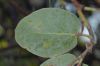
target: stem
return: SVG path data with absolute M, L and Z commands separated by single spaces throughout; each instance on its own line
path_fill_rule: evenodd
M 87 7 L 82 8 L 87 11 L 100 11 L 100 9 L 99 8 Z
M 91 39 L 93 37 L 90 35 L 79 33 L 74 34 L 78 37 L 81 36 L 83 36 Z
M 88 53 L 90 53 L 91 49 L 92 51 L 93 45 L 92 44 L 88 44 L 87 46 L 88 48 L 79 56 L 69 65 L 72 66 L 76 64 L 79 64 L 77 66 L 81 65 L 83 60 Z
M 49 0 L 49 7 L 51 7 L 51 0 Z
M 90 25 L 88 21 L 85 17 L 82 11 L 83 5 L 80 4 L 76 1 L 78 0 L 72 0 L 73 3 L 77 9 L 77 12 L 82 21 L 82 24 L 87 27 L 88 30 L 90 35 L 92 36 L 91 40 L 92 44 L 94 40 L 94 34 Z
M 91 39 L 93 37 L 91 35 L 83 34 L 80 36 L 84 36 Z
M 13 0 L 10 0 L 9 3 L 15 7 L 18 11 L 24 15 L 27 15 L 29 12 L 20 6 L 18 6 L 20 5 Z
M 83 60 L 88 53 L 90 53 L 93 47 L 94 41 L 94 34 L 90 25 L 88 21 L 85 17 L 85 16 L 82 11 L 82 10 L 84 6 L 80 4 L 77 0 L 72 0 L 72 2 L 75 6 L 77 10 L 77 12 L 82 21 L 81 24 L 82 22 L 82 30 L 83 32 L 83 27 L 86 26 L 88 30 L 90 35 L 88 36 L 91 36 L 90 41 L 91 39 L 91 42 L 87 44 L 86 45 L 86 49 L 80 56 L 75 59 L 77 60 L 74 60 L 70 66 L 73 66 L 73 64 L 77 64 L 77 66 L 81 66 Z M 90 9 L 85 7 L 84 9 L 88 9 L 88 10 Z M 87 36 L 88 35 L 83 35 L 83 36 Z M 91 8 L 90 10 L 92 10 Z M 82 32 L 81 33 L 82 35 Z

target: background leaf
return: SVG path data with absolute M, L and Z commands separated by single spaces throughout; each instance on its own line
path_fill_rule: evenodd
M 63 53 L 67 52 L 76 46 L 77 42 L 77 37 L 75 35 L 76 31 L 77 33 L 80 26 L 80 23 L 76 16 L 75 16 L 68 11 L 62 9 L 56 8 L 45 8 L 34 12 L 27 16 L 23 19 L 20 22 L 17 27 L 15 31 L 15 36 L 16 40 L 19 44 L 22 47 L 26 49 L 32 53 L 42 57 L 51 57 L 63 54 Z
M 87 64 L 83 64 L 83 66 L 89 66 Z
M 67 54 L 59 55 L 61 56 L 54 57 L 50 59 L 49 59 L 40 65 L 41 66 L 69 66 L 69 64 L 70 64 L 77 58 L 73 55 L 68 53 Z M 89 65 L 83 64 L 83 66 L 87 66 Z
M 42 64 L 39 66 L 67 66 L 71 63 L 73 63 L 71 62 L 75 60 L 75 56 L 71 54 L 63 54 L 65 55 L 61 55 L 50 59 L 46 61 Z
M 0 24 L 0 37 L 4 32 L 4 30 L 2 26 Z

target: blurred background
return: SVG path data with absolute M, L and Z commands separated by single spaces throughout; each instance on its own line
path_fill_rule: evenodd
M 20 47 L 15 40 L 14 35 L 14 31 L 18 23 L 22 18 L 26 16 L 32 12 L 42 8 L 52 7 L 57 8 L 61 8 L 61 6 L 58 0 L 50 0 L 52 1 L 48 0 L 0 0 L 0 66 L 39 66 L 41 63 L 45 61 L 45 59 L 34 55 L 35 54 L 32 54 L 26 50 Z M 99 11 L 94 12 L 86 11 L 83 10 L 83 11 L 85 15 L 89 21 L 91 25 L 93 30 L 95 33 L 97 37 L 97 43 L 94 47 L 93 49 L 93 53 L 89 55 L 87 55 L 86 59 L 85 57 L 84 63 L 88 64 L 90 66 L 100 66 L 100 11 L 98 12 Z M 78 0 L 80 3 L 85 5 L 86 6 L 98 8 L 100 8 L 100 0 Z M 74 6 L 71 2 L 71 0 L 66 0 L 64 6 L 65 9 L 68 10 L 76 15 L 76 10 Z M 75 49 L 70 52 L 76 54 L 74 55 L 79 55 L 80 53 L 84 51 L 84 45 L 79 44 Z

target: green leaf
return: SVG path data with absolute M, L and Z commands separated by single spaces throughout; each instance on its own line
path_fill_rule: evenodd
M 63 54 L 63 53 L 67 52 L 72 49 L 77 45 L 77 38 L 74 34 L 78 32 L 80 26 L 80 22 L 75 15 L 72 14 L 68 11 L 62 9 L 56 8 L 44 8 L 34 12 L 22 19 L 16 28 L 15 33 L 15 38 L 19 45 L 24 48 L 31 52 L 32 53 L 42 57 L 51 57 Z
M 55 57 L 52 58 L 47 60 L 40 65 L 41 66 L 68 66 L 77 58 L 73 55 L 68 53 L 66 54 L 65 54 Z M 83 66 L 87 66 L 89 65 L 83 64 Z
M 4 30 L 2 26 L 0 24 L 0 37 L 4 32 Z
M 7 64 L 3 58 L 0 58 L 0 66 L 7 66 Z
M 75 56 L 71 54 L 64 54 L 56 57 L 52 57 L 54 58 L 49 59 L 40 65 L 41 66 L 67 66 L 72 63 L 75 59 Z
M 89 66 L 87 64 L 83 64 L 83 66 Z

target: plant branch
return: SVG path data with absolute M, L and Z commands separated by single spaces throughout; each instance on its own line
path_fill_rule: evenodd
M 91 44 L 87 44 L 88 49 L 87 47 L 86 50 L 79 56 L 68 66 L 72 66 L 76 64 L 78 65 L 76 66 L 81 66 L 82 64 L 82 62 L 86 55 L 91 52 L 91 51 L 93 47 L 93 45 Z
M 49 7 L 51 7 L 51 0 L 49 0 Z
M 83 28 L 86 27 L 87 27 L 88 30 L 91 37 L 90 40 L 92 41 L 90 43 L 86 44 L 86 49 L 77 59 L 76 57 L 76 61 L 75 59 L 70 66 L 74 66 L 72 65 L 77 64 L 77 66 L 81 66 L 82 64 L 82 62 L 86 55 L 91 52 L 92 48 L 93 48 L 94 40 L 94 34 L 90 25 L 88 21 L 85 17 L 85 16 L 82 11 L 82 9 L 93 10 L 85 7 L 84 9 L 84 6 L 80 4 L 77 0 L 72 0 L 72 2 L 75 6 L 77 10 L 77 12 L 82 21 L 81 23 L 82 25 L 82 29 L 81 33 L 82 35 Z
M 24 9 L 21 7 L 20 7 L 18 3 L 17 3 L 13 0 L 9 0 L 9 3 L 14 6 L 17 10 L 18 11 L 24 15 L 30 14 L 29 13 L 26 9 Z
M 83 32 L 84 26 L 86 26 L 88 30 L 90 35 L 92 36 L 91 41 L 93 44 L 95 41 L 94 34 L 90 25 L 88 21 L 85 17 L 85 16 L 82 11 L 82 9 L 90 11 L 100 11 L 100 9 L 96 8 L 89 7 L 85 7 L 85 6 L 80 4 L 77 0 L 72 0 L 72 2 L 75 6 L 77 10 L 77 12 L 82 21 L 81 24 L 82 24 L 82 28 L 81 33 Z
M 82 9 L 84 6 L 78 3 L 77 0 L 72 0 L 73 3 L 77 9 L 77 12 L 82 21 L 82 24 L 87 27 L 88 30 L 90 35 L 92 36 L 91 41 L 92 43 L 94 40 L 94 34 L 90 25 L 88 21 L 85 17 L 82 11 Z
M 82 8 L 87 11 L 100 11 L 100 9 L 99 8 L 87 7 Z

